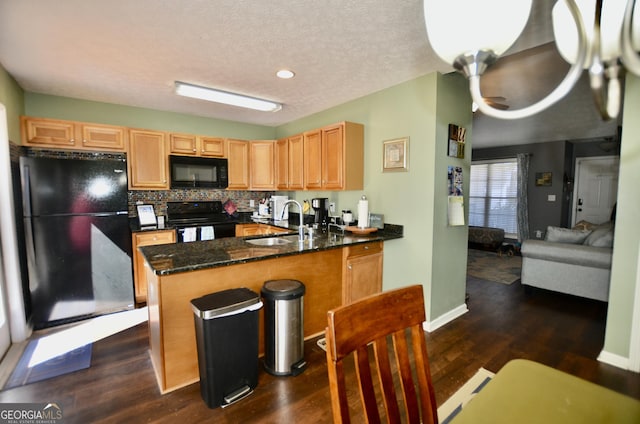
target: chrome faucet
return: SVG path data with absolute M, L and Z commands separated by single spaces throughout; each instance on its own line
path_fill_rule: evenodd
M 289 204 L 294 203 L 296 204 L 299 210 L 299 226 L 298 231 L 299 235 L 298 240 L 299 243 L 304 243 L 305 229 L 303 222 L 303 210 L 301 204 L 297 201 L 292 199 L 286 201 L 283 205 L 283 209 L 281 219 L 284 219 L 284 213 Z

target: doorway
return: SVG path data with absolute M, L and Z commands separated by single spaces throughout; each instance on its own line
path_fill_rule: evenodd
M 577 158 L 576 163 L 575 184 L 573 196 L 572 228 L 577 223 L 583 220 L 595 224 L 607 223 L 611 218 L 611 213 L 617 199 L 619 156 L 604 156 L 602 157 L 595 157 Z

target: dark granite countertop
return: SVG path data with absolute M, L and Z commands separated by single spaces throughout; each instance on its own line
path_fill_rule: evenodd
M 166 275 L 231 265 L 235 264 L 320 251 L 345 247 L 349 245 L 402 238 L 403 227 L 398 225 L 385 224 L 385 228 L 366 235 L 355 234 L 347 231 L 343 234 L 334 232 L 328 233 L 317 233 L 312 242 L 306 241 L 301 245 L 297 240 L 297 226 L 284 221 L 264 221 L 264 223 L 290 229 L 291 233 L 276 236 L 291 241 L 290 243 L 269 246 L 255 245 L 248 241 L 254 239 L 274 237 L 274 236 L 251 236 L 220 239 L 187 243 L 166 244 L 140 247 L 141 252 L 157 275 Z

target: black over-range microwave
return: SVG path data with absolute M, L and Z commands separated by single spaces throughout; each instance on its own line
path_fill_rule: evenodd
M 220 158 L 192 157 L 170 155 L 170 164 L 171 188 L 227 188 L 228 184 L 228 159 Z

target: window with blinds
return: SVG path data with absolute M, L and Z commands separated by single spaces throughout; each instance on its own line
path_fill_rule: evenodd
M 469 203 L 469 225 L 499 228 L 504 229 L 506 237 L 517 238 L 517 163 L 515 158 L 497 161 L 475 162 L 471 165 Z

